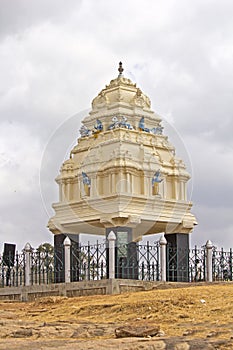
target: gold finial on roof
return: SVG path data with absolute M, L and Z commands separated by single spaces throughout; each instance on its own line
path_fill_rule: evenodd
M 119 62 L 119 68 L 118 69 L 119 73 L 119 77 L 123 75 L 122 74 L 124 70 L 122 66 L 122 62 Z

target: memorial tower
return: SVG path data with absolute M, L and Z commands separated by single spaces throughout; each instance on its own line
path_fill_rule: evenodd
M 151 104 L 150 100 L 135 83 L 123 75 L 122 63 L 120 62 L 118 70 L 119 74 L 93 99 L 91 112 L 83 119 L 77 143 L 70 153 L 70 158 L 64 162 L 56 181 L 59 187 L 59 202 L 52 205 L 56 214 L 49 220 L 48 227 L 54 235 L 55 246 L 62 242 L 67 235 L 77 241 L 80 233 L 107 235 L 112 229 L 115 233 L 118 242 L 130 243 L 139 242 L 144 235 L 164 232 L 167 242 L 178 249 L 189 248 L 189 235 L 197 221 L 191 211 L 192 204 L 187 198 L 187 183 L 190 178 L 183 161 L 176 156 L 174 147 L 163 132 L 160 116 L 151 110 Z

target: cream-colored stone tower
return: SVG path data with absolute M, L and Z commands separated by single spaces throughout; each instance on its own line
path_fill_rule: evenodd
M 56 180 L 59 186 L 59 202 L 53 205 L 55 216 L 50 219 L 48 226 L 58 239 L 58 235 L 86 233 L 104 235 L 111 229 L 128 232 L 127 241 L 139 241 L 143 235 L 164 232 L 168 238 L 178 246 L 187 246 L 189 233 L 193 230 L 196 220 L 190 211 L 192 203 L 187 200 L 187 182 L 190 178 L 182 160 L 176 157 L 174 147 L 163 133 L 160 116 L 152 111 L 150 99 L 131 80 L 124 77 L 122 65 L 120 62 L 118 77 L 110 82 L 92 101 L 92 109 L 88 116 L 83 120 L 77 145 L 71 150 L 70 158 L 63 163 L 60 173 Z

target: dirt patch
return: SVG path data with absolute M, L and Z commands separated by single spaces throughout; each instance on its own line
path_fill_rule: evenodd
M 222 285 L 207 285 L 185 288 L 164 289 L 117 295 L 76 297 L 72 298 L 58 297 L 41 298 L 33 302 L 26 303 L 10 302 L 0 302 L 0 323 L 1 327 L 0 342 L 0 349 L 17 349 L 17 346 L 27 349 L 26 344 L 30 341 L 32 349 L 47 349 L 43 346 L 36 347 L 38 343 L 42 344 L 50 343 L 49 348 L 64 346 L 64 342 L 73 346 L 77 340 L 84 342 L 115 340 L 115 329 L 121 327 L 125 327 L 133 323 L 143 324 L 152 323 L 158 325 L 160 332 L 160 338 L 152 341 L 163 341 L 167 342 L 171 339 L 179 339 L 183 342 L 203 341 L 207 344 L 220 342 L 217 349 L 233 349 L 232 341 L 233 333 L 233 318 L 232 314 L 233 294 L 233 284 L 229 282 Z

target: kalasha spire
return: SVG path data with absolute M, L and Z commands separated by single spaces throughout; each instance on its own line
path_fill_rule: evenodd
M 122 62 L 119 62 L 119 66 L 118 70 L 119 72 L 119 76 L 117 77 L 121 77 L 124 70 L 122 66 Z

